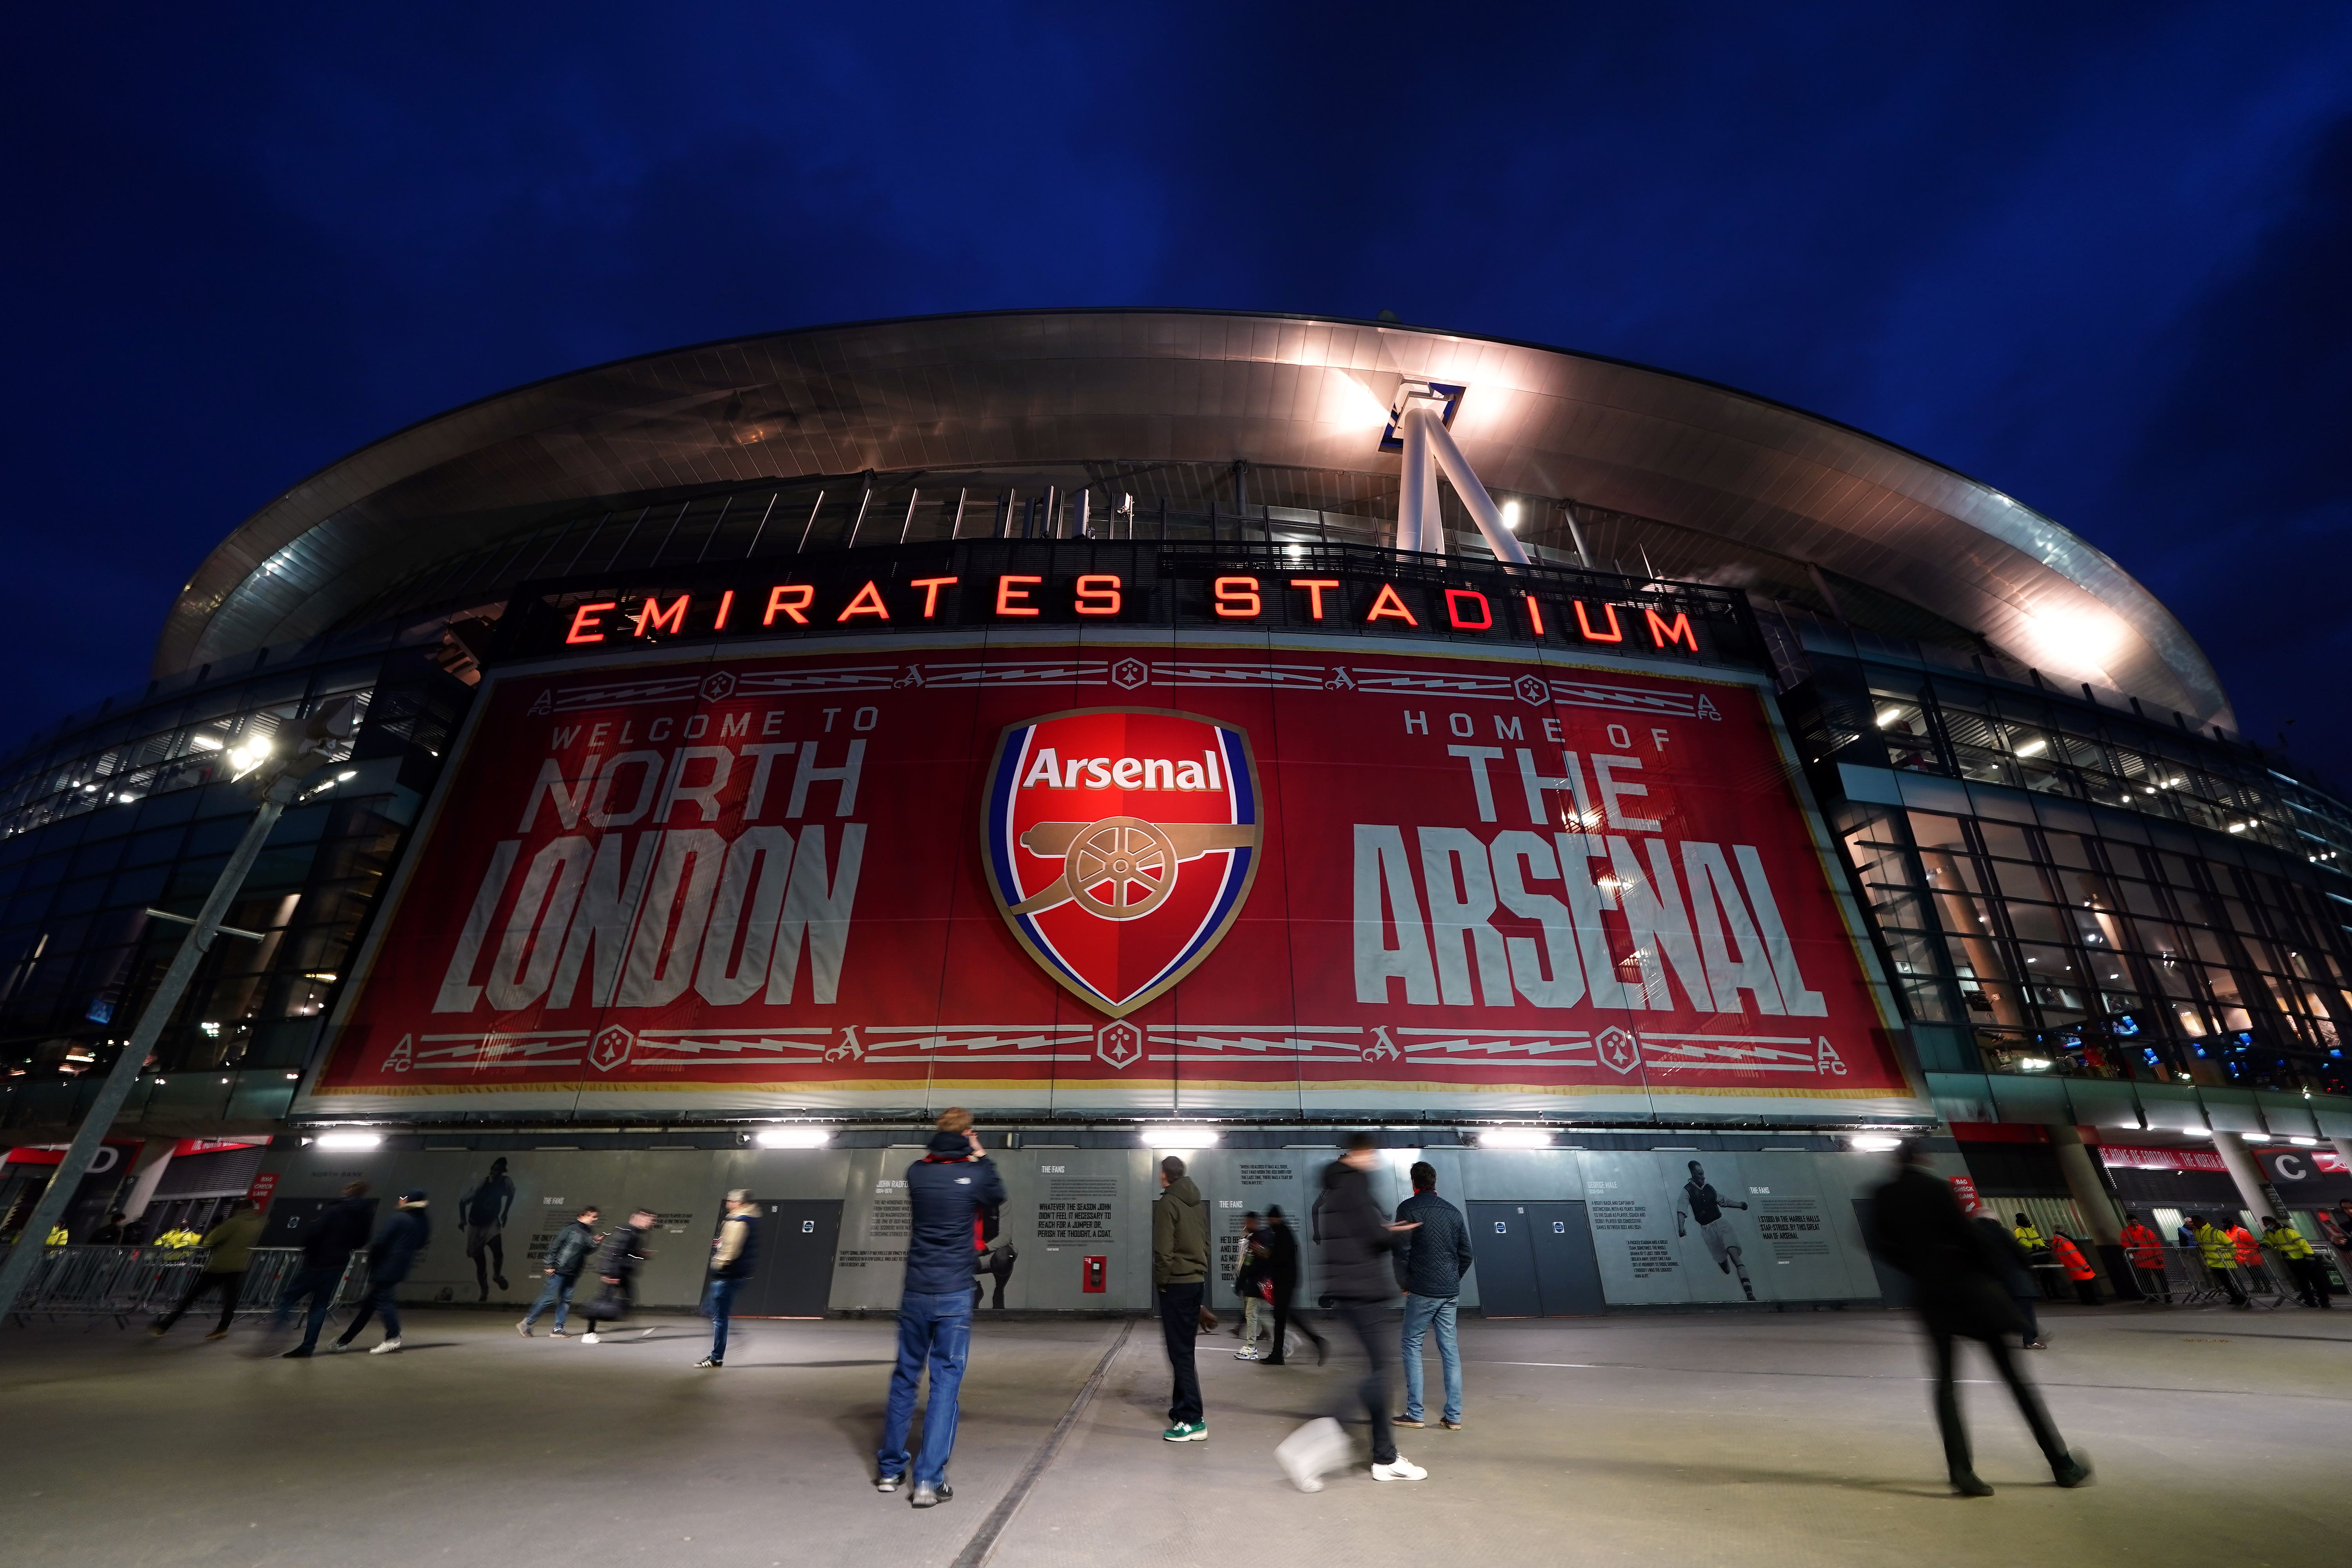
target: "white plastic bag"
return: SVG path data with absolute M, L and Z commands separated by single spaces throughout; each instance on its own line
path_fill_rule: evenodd
M 1323 1475 L 1346 1468 L 1351 1446 L 1339 1423 L 1328 1415 L 1307 1423 L 1293 1432 L 1276 1449 L 1277 1459 L 1293 1483 L 1304 1493 L 1321 1490 Z

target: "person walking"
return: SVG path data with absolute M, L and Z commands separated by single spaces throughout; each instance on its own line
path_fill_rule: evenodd
M 1449 1432 L 1462 1429 L 1463 1383 L 1456 1330 L 1456 1308 L 1462 1278 L 1473 1264 L 1467 1225 L 1459 1210 L 1437 1194 L 1435 1168 L 1424 1161 L 1412 1166 L 1409 1173 L 1415 1193 L 1397 1209 L 1396 1218 L 1419 1227 L 1398 1233 L 1395 1252 L 1397 1272 L 1405 1292 L 1401 1345 L 1404 1369 L 1405 1409 L 1395 1424 L 1415 1428 L 1425 1426 L 1423 1402 L 1423 1342 L 1428 1331 L 1434 1331 L 1442 1367 L 1444 1403 L 1440 1424 Z
M 108 1213 L 102 1225 L 92 1231 L 85 1245 L 99 1246 L 119 1246 L 124 1244 L 126 1215 L 124 1211 L 115 1210 Z
M 2167 1270 L 2162 1240 L 2157 1232 L 2146 1225 L 2137 1212 L 2126 1215 L 2126 1223 L 2120 1239 L 2144 1301 L 2173 1303 Z
M 2073 1283 L 2082 1305 L 2095 1307 L 2101 1304 L 2095 1272 L 2076 1243 L 2064 1231 L 2053 1230 L 2049 1243 L 2051 1255 Z
M 1256 1347 L 1265 1318 L 1265 1247 L 1260 1234 L 1263 1216 L 1256 1211 L 1246 1211 L 1243 1217 L 1243 1230 L 1239 1241 L 1237 1265 L 1233 1285 L 1242 1309 L 1236 1331 L 1243 1342 L 1235 1353 L 1235 1359 L 1255 1362 L 1262 1358 Z
M 589 1330 L 581 1337 L 583 1344 L 602 1343 L 602 1330 L 625 1317 L 635 1305 L 635 1281 L 638 1272 L 652 1256 L 644 1240 L 658 1220 L 652 1210 L 641 1208 L 632 1211 L 628 1222 L 607 1236 L 591 1266 L 604 1288 L 582 1314 L 592 1319 Z M 641 1331 L 640 1338 L 649 1338 L 655 1331 L 650 1326 Z
M 1968 1224 L 1948 1184 L 1931 1173 L 1923 1141 L 1906 1142 L 1897 1176 L 1875 1192 L 1873 1211 L 1873 1250 L 1913 1281 L 1915 1307 L 1929 1337 L 1936 1383 L 1934 1405 L 1952 1488 L 1963 1497 L 1990 1496 L 1993 1489 L 1975 1474 L 1955 1384 L 1955 1339 L 1969 1338 L 1981 1343 L 2014 1397 L 2060 1488 L 2080 1487 L 2092 1478 L 2087 1458 L 2066 1449 L 2031 1384 L 2013 1361 L 2003 1335 L 2025 1327 L 2000 1282 L 2000 1264 L 1981 1228 Z
M 339 1352 L 352 1344 L 372 1317 L 381 1317 L 386 1337 L 368 1353 L 397 1353 L 403 1349 L 395 1291 L 411 1273 L 416 1257 L 429 1242 L 430 1231 L 426 1193 L 417 1188 L 400 1196 L 394 1211 L 370 1245 L 368 1258 L 369 1295 L 355 1318 L 331 1347 Z
M 1165 1442 L 1204 1441 L 1207 1434 L 1195 1359 L 1209 1258 L 1206 1208 L 1181 1157 L 1171 1154 L 1160 1160 L 1159 1176 L 1160 1190 L 1152 1215 L 1153 1282 L 1172 1383 L 1169 1415 L 1170 1426 L 1161 1435 Z
M 238 1200 L 229 1215 L 203 1237 L 201 1244 L 207 1251 L 206 1264 L 175 1306 L 151 1325 L 150 1333 L 161 1338 L 206 1291 L 217 1291 L 221 1298 L 220 1317 L 215 1329 L 205 1337 L 213 1342 L 226 1336 L 243 1289 L 253 1245 L 260 1237 L 263 1223 L 258 1205 L 249 1198 Z
M 355 1180 L 342 1187 L 341 1199 L 314 1216 L 296 1236 L 303 1254 L 302 1266 L 292 1274 L 277 1300 L 270 1324 L 273 1331 L 282 1329 L 289 1320 L 294 1302 L 307 1299 L 309 1305 L 303 1339 L 297 1346 L 281 1353 L 285 1359 L 305 1359 L 314 1354 L 320 1334 L 352 1253 L 367 1243 L 374 1205 L 367 1199 L 368 1183 Z
M 1272 1316 L 1272 1354 L 1264 1358 L 1263 1365 L 1285 1365 L 1294 1299 L 1301 1280 L 1302 1269 L 1297 1238 L 1278 1204 L 1267 1208 L 1261 1234 L 1266 1252 L 1265 1269 Z M 1303 1317 L 1296 1327 L 1316 1348 L 1318 1366 L 1328 1356 L 1328 1343 Z
M 583 1205 L 551 1240 L 542 1258 L 544 1283 L 539 1295 L 517 1327 L 522 1337 L 532 1337 L 535 1320 L 551 1306 L 554 1311 L 551 1337 L 570 1337 L 565 1326 L 576 1285 L 588 1259 L 604 1238 L 593 1229 L 601 1212 L 595 1205 Z
M 2325 1310 L 2332 1307 L 2332 1293 L 2326 1269 L 2321 1266 L 2310 1243 L 2291 1226 L 2270 1215 L 2263 1215 L 2263 1243 L 2269 1247 L 2295 1282 L 2299 1300 L 2306 1307 Z
M 696 1364 L 701 1368 L 723 1367 L 729 1337 L 732 1300 L 755 1269 L 757 1258 L 759 1206 L 747 1189 L 733 1189 L 728 1193 L 726 1214 L 714 1244 L 703 1310 L 713 1324 L 713 1340 L 708 1355 Z
M 952 1107 L 940 1114 L 924 1156 L 908 1168 L 906 1181 L 909 1208 L 908 1243 L 898 1322 L 898 1346 L 877 1462 L 876 1489 L 891 1494 L 906 1482 L 912 1466 L 912 1506 L 929 1508 L 953 1497 L 946 1474 L 957 1430 L 960 1387 L 969 1352 L 973 1308 L 971 1284 L 983 1211 L 1004 1203 L 1007 1194 L 1002 1177 L 983 1150 L 968 1110 Z M 929 1364 L 929 1384 L 921 1449 L 910 1456 L 908 1446 L 919 1384 Z
M 1985 1235 L 1999 1281 L 2015 1307 L 2023 1325 L 2021 1337 L 2021 1349 L 2047 1349 L 2047 1343 L 2039 1326 L 2036 1304 L 2040 1293 L 2025 1252 L 2016 1242 L 2011 1229 L 1990 1213 L 1979 1209 L 1975 1223 Z
M 1379 1146 L 1370 1132 L 1350 1133 L 1342 1156 L 1324 1169 L 1320 1192 L 1312 1214 L 1317 1239 L 1322 1244 L 1326 1290 L 1336 1312 L 1362 1347 L 1368 1366 L 1358 1389 L 1371 1424 L 1371 1475 L 1376 1480 L 1423 1479 L 1428 1472 L 1398 1453 L 1391 1430 L 1389 1357 L 1395 1340 L 1397 1287 L 1390 1254 L 1398 1236 L 1413 1230 L 1411 1222 L 1389 1223 L 1371 1195 L 1370 1173 L 1379 1164 Z M 1292 1479 L 1303 1488 L 1307 1478 L 1294 1470 Z
M 2203 1262 L 2210 1275 L 2226 1292 L 2233 1309 L 2251 1309 L 2252 1304 L 2239 1277 L 2237 1251 L 2229 1232 L 2207 1222 L 2199 1215 L 2189 1215 L 2186 1222 L 2191 1226 Z

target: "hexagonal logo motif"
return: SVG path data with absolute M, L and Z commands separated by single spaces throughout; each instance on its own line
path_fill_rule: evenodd
M 1551 695 L 1549 683 L 1538 676 L 1529 674 L 1521 676 L 1515 683 L 1516 692 L 1521 700 L 1532 706 L 1544 706 L 1550 701 Z
M 1246 734 L 1239 728 L 1196 714 L 1144 708 L 1100 708 L 1050 714 L 1005 728 L 991 766 L 980 831 L 992 894 L 1017 942 L 1058 983 L 1111 1018 L 1122 1018 L 1166 993 L 1205 959 L 1232 927 L 1254 880 L 1261 840 L 1259 784 Z
M 1640 1066 L 1640 1053 L 1637 1039 L 1630 1032 L 1619 1027 L 1612 1026 L 1601 1032 L 1595 1038 L 1596 1052 L 1602 1064 L 1621 1075 L 1629 1074 Z
M 722 670 L 711 674 L 702 684 L 701 692 L 703 699 L 709 701 L 723 701 L 734 693 L 738 681 L 731 672 Z
M 1140 658 L 1126 658 L 1116 662 L 1111 668 L 1110 678 L 1114 684 L 1125 689 L 1132 690 L 1145 684 L 1150 676 L 1149 667 Z
M 1143 1032 L 1139 1027 L 1123 1019 L 1102 1026 L 1097 1035 L 1097 1057 L 1118 1071 L 1122 1070 L 1141 1058 L 1143 1052 Z
M 616 1025 L 604 1029 L 594 1036 L 588 1051 L 588 1062 L 600 1072 L 610 1072 L 625 1064 L 633 1048 L 635 1037 L 631 1032 Z

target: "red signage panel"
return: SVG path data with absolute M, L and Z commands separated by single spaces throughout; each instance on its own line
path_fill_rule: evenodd
M 488 685 L 348 1000 L 314 1104 L 452 1095 L 515 1105 L 557 1094 L 628 1095 L 654 1104 L 904 1107 L 941 1100 L 1020 1109 L 1506 1108 L 1644 1095 L 1756 1101 L 1909 1100 L 1884 993 L 1763 690 L 1727 674 L 1297 638 L 1193 643 L 1151 639 L 941 642 L 511 670 Z

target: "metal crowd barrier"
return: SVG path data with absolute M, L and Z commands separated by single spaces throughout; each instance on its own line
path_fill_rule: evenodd
M 2200 1306 L 2227 1303 L 2232 1299 L 2218 1270 L 2207 1268 L 2201 1248 L 2167 1246 L 2162 1248 L 2165 1264 L 2165 1287 L 2170 1298 L 2147 1294 L 2151 1288 L 2144 1270 L 2134 1269 L 2146 1303 L 2157 1305 Z M 2278 1310 L 2299 1290 L 2287 1266 L 2265 1246 L 2262 1261 L 2231 1270 L 2241 1289 L 2258 1306 Z
M 37 1316 L 51 1321 L 75 1317 L 94 1322 L 111 1318 L 118 1328 L 128 1327 L 134 1317 L 158 1316 L 171 1310 L 202 1272 L 210 1254 L 204 1248 L 70 1246 L 45 1248 L 37 1267 L 5 1318 L 22 1325 Z M 235 1312 L 245 1317 L 268 1313 L 301 1261 L 299 1249 L 257 1248 L 252 1250 Z M 354 1252 L 335 1289 L 333 1309 L 353 1305 L 365 1293 L 366 1251 Z

